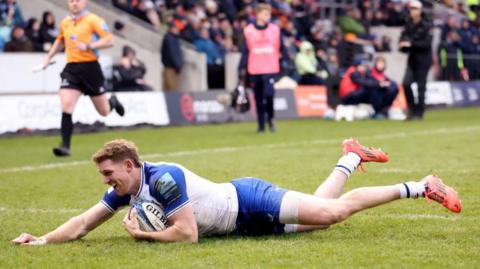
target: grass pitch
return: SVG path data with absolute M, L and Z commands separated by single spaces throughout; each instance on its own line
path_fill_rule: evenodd
M 51 148 L 58 143 L 58 136 L 40 136 L 0 139 L 0 268 L 213 268 L 480 268 L 480 190 L 480 108 L 428 111 L 425 122 L 368 121 L 349 123 L 328 122 L 315 119 L 278 122 L 276 134 L 255 134 L 255 123 L 115 131 L 97 134 L 75 135 L 73 139 L 73 157 L 59 160 L 51 155 Z M 144 160 L 178 162 L 202 176 L 221 183 L 241 176 L 253 176 L 263 178 L 287 188 L 312 193 L 332 169 L 341 153 L 340 142 L 350 136 L 359 138 L 362 143 L 381 148 L 390 153 L 391 161 L 387 164 L 365 164 L 367 173 L 356 172 L 346 186 L 346 190 L 361 186 L 392 184 L 419 178 L 431 173 L 437 174 L 458 190 L 463 201 L 463 212 L 456 216 L 437 204 L 428 204 L 424 201 L 403 200 L 381 207 L 359 213 L 346 221 L 327 230 L 310 233 L 259 237 L 224 237 L 204 238 L 196 245 L 182 243 L 168 244 L 136 242 L 120 226 L 125 210 L 79 241 L 41 247 L 19 247 L 11 245 L 9 241 L 23 232 L 42 235 L 99 201 L 106 189 L 89 158 L 104 142 L 116 138 L 126 138 L 136 142 Z

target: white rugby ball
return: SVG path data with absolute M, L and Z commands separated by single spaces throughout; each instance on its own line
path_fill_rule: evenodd
M 152 202 L 142 201 L 135 202 L 130 210 L 129 215 L 130 217 L 131 209 L 134 208 L 137 213 L 137 219 L 141 230 L 146 232 L 159 231 L 165 230 L 168 226 L 167 218 L 162 207 L 157 204 Z

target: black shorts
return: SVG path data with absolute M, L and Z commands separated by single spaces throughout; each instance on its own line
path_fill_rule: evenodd
M 61 74 L 61 84 L 60 89 L 75 89 L 80 91 L 84 94 L 90 96 L 97 96 L 101 95 L 105 93 L 104 82 L 104 77 L 100 65 L 97 60 L 93 62 L 71 63 L 67 64 Z

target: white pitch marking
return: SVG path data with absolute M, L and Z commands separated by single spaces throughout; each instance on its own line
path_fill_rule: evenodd
M 320 140 L 311 140 L 286 143 L 267 144 L 259 145 L 254 145 L 238 147 L 224 147 L 205 149 L 181 151 L 166 153 L 156 153 L 143 155 L 142 158 L 148 159 L 150 158 L 167 157 L 192 156 L 204 154 L 233 152 L 251 149 L 266 148 L 281 148 L 307 145 L 318 144 L 336 144 L 340 142 L 340 139 L 322 139 Z M 389 139 L 407 137 L 440 134 L 462 133 L 480 130 L 480 126 L 469 126 L 471 127 L 455 128 L 444 128 L 408 133 L 405 132 L 375 135 L 359 137 L 358 138 L 363 140 L 370 139 Z M 45 170 L 65 167 L 86 165 L 91 163 L 88 161 L 75 161 L 71 162 L 66 162 L 50 164 L 28 166 L 24 166 L 0 169 L 0 173 L 26 172 L 31 171 Z
M 86 209 L 66 208 L 49 209 L 35 208 L 10 208 L 0 207 L 0 213 L 3 212 L 25 213 L 51 213 L 55 214 L 58 213 L 62 214 L 67 213 L 77 213 L 81 212 L 86 211 Z

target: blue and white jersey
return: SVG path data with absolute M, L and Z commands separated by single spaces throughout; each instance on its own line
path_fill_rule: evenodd
M 141 182 L 140 189 L 136 195 L 132 195 L 118 196 L 113 188 L 110 188 L 104 195 L 102 202 L 110 211 L 115 212 L 124 206 L 131 205 L 138 200 L 149 201 L 154 202 L 162 206 L 167 217 L 168 218 L 186 205 L 190 203 L 193 208 L 198 228 L 199 235 L 226 234 L 235 230 L 238 211 L 238 201 L 236 189 L 231 183 L 214 183 L 195 174 L 179 164 L 162 162 L 155 164 L 144 162 L 142 165 Z

